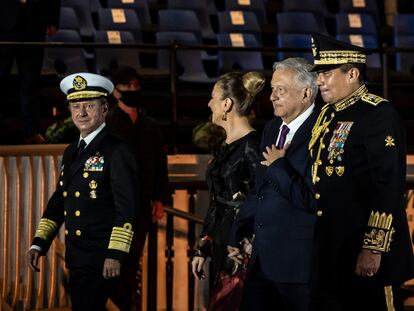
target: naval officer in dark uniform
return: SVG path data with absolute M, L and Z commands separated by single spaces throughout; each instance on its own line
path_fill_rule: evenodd
M 318 311 L 343 311 L 356 310 L 373 311 L 400 310 L 401 306 L 396 301 L 397 295 L 395 291 L 404 281 L 413 277 L 413 258 L 403 198 L 405 184 L 406 162 L 406 146 L 404 129 L 400 118 L 394 107 L 385 99 L 370 93 L 364 83 L 364 75 L 366 56 L 364 49 L 337 41 L 329 37 L 314 35 L 312 39 L 312 48 L 314 56 L 314 66 L 312 70 L 318 73 L 318 83 L 322 97 L 325 103 L 313 128 L 309 148 L 313 162 L 312 176 L 317 202 L 317 210 L 316 242 L 318 246 L 317 259 L 317 284 L 315 298 L 316 305 L 314 309 Z
M 60 87 L 67 96 L 73 121 L 80 132 L 80 138 L 67 147 L 63 156 L 60 176 L 56 190 L 50 199 L 36 231 L 28 257 L 31 268 L 38 271 L 38 257 L 46 254 L 60 227 L 65 223 L 66 265 L 70 271 L 69 285 L 73 310 L 104 310 L 107 299 L 119 279 L 122 262 L 128 254 L 133 236 L 133 225 L 137 201 L 137 188 L 136 161 L 129 146 L 110 134 L 105 125 L 105 118 L 108 108 L 106 97 L 113 91 L 113 84 L 107 79 L 98 75 L 86 73 L 78 73 L 69 76 L 62 80 Z

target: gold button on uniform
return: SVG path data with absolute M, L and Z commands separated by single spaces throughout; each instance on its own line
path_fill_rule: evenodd
M 319 199 L 320 198 L 320 194 L 318 193 L 316 193 L 315 196 L 316 199 Z
M 75 213 L 76 216 L 80 216 L 80 211 L 78 210 L 76 210 Z
M 63 197 L 67 197 L 67 191 L 64 191 L 63 193 Z
M 317 216 L 320 217 L 323 215 L 323 212 L 320 210 L 317 211 Z
M 318 175 L 316 178 L 316 182 L 319 182 L 320 181 L 320 177 Z
M 68 230 L 67 229 L 64 231 L 66 236 L 67 234 L 68 236 Z
M 63 181 L 61 181 L 59 183 L 61 187 L 63 185 Z
M 65 175 L 64 174 L 63 170 L 61 173 L 61 176 Z
M 83 175 L 84 178 L 88 178 L 89 175 L 88 172 L 84 172 Z
M 64 216 L 67 216 L 67 211 L 64 211 Z
M 80 195 L 80 192 L 78 191 L 75 192 L 75 196 L 77 199 Z
M 77 236 L 80 236 L 81 235 L 81 231 L 80 230 L 76 230 L 75 232 Z

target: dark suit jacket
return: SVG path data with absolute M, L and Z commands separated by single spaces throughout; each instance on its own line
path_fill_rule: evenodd
M 47 252 L 61 225 L 65 222 L 66 264 L 69 268 L 76 268 L 93 265 L 102 265 L 105 258 L 124 259 L 127 253 L 132 238 L 131 225 L 134 221 L 134 216 L 137 197 L 137 181 L 135 160 L 133 154 L 128 145 L 111 135 L 105 127 L 90 143 L 79 158 L 73 160 L 77 148 L 78 140 L 68 146 L 63 155 L 61 172 L 56 190 L 50 199 L 41 220 L 32 244 L 41 246 L 43 255 Z
M 256 180 L 256 193 L 251 193 L 240 211 L 236 221 L 234 237 L 237 240 L 254 233 L 253 251 L 250 266 L 254 264 L 255 260 L 259 257 L 262 270 L 267 278 L 275 282 L 300 283 L 307 283 L 309 280 L 312 261 L 314 230 L 316 220 L 310 168 L 311 164 L 308 146 L 312 127 L 318 114 L 314 111 L 296 132 L 285 157 L 275 161 L 268 167 L 260 165 L 258 169 Z M 266 147 L 276 143 L 280 126 L 283 121 L 279 118 L 275 118 L 266 125 L 262 138 L 261 148 L 263 152 Z
M 26 33 L 41 35 L 43 36 L 42 41 L 45 35 L 46 25 L 53 25 L 57 27 L 59 22 L 60 0 L 26 0 L 26 5 L 21 5 L 19 0 L 2 0 L 1 3 L 2 7 L 0 11 L 0 34 L 9 33 L 14 33 L 22 30 Z M 19 15 L 23 12 L 24 10 L 24 15 Z

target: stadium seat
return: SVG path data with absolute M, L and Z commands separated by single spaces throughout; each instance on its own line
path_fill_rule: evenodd
M 339 12 L 337 13 L 350 13 L 371 14 L 373 17 L 377 26 L 381 25 L 380 24 L 380 17 L 379 12 L 378 5 L 376 0 L 339 0 Z
M 354 34 L 358 34 L 371 35 L 377 37 L 378 35 L 378 31 L 375 22 L 371 14 L 347 13 L 341 13 L 335 15 L 336 21 L 336 34 L 339 35 Z
M 262 44 L 261 29 L 257 18 L 255 14 L 251 12 L 235 11 L 224 11 L 218 13 L 219 33 L 247 33 L 254 34 L 259 43 Z
M 210 19 L 209 14 L 217 15 L 217 10 L 215 7 L 214 1 L 210 0 L 196 0 L 198 1 L 190 0 L 168 0 L 168 9 L 174 9 L 193 10 L 196 14 L 199 21 L 201 27 L 201 31 L 203 39 L 216 39 L 216 35 L 212 27 Z
M 277 27 L 278 33 L 291 34 L 309 34 L 316 33 L 327 34 L 325 25 L 318 22 L 316 17 L 313 13 L 309 12 L 281 12 L 276 14 Z
M 142 42 L 141 24 L 135 11 L 131 9 L 111 9 L 107 8 L 99 11 L 98 14 L 98 30 L 107 30 L 128 31 L 132 32 L 137 43 L 138 42 Z
M 295 57 L 301 57 L 305 58 L 313 64 L 313 56 L 311 52 L 311 38 L 309 34 L 289 34 L 279 33 L 277 36 L 278 47 L 283 48 L 294 48 L 309 49 L 309 52 L 293 52 L 295 51 L 289 52 L 278 52 L 278 58 L 280 61 L 286 58 Z
M 409 36 L 414 35 L 414 14 L 396 14 L 394 18 L 394 36 Z
M 95 48 L 95 71 L 99 74 L 104 74 L 120 66 L 130 66 L 137 69 L 141 67 L 138 50 L 131 48 Z M 135 39 L 132 33 L 128 31 L 104 31 L 100 30 L 95 32 L 95 43 L 109 43 L 113 44 L 134 43 Z
M 201 31 L 201 27 L 197 16 L 194 11 L 190 10 L 173 10 L 162 10 L 158 11 L 159 21 L 159 31 L 164 32 L 189 32 L 193 33 L 196 37 L 199 44 L 203 43 L 202 42 Z
M 376 36 L 369 35 L 363 34 L 340 34 L 342 35 L 337 35 L 337 39 L 344 42 L 360 46 L 369 49 L 373 49 L 379 47 L 378 41 Z M 378 53 L 375 53 L 367 55 L 367 69 L 381 69 L 381 58 Z
M 60 8 L 59 29 L 72 30 L 74 30 L 78 32 L 80 32 L 80 28 L 78 19 L 75 10 L 71 7 L 62 7 Z
M 249 70 L 263 70 L 264 68 L 262 56 L 260 51 L 251 51 L 229 50 L 218 50 L 218 71 L 220 74 L 231 71 L 238 70 L 248 71 Z M 218 34 L 217 37 L 219 46 L 234 47 L 260 47 L 255 36 L 251 34 Z
M 72 7 L 75 11 L 79 22 L 80 32 L 81 37 L 85 37 L 92 38 L 95 31 L 95 28 L 92 17 L 92 10 L 90 1 L 80 0 L 61 0 L 61 7 Z
M 44 59 L 43 63 L 42 74 L 54 74 L 62 76 L 77 72 L 83 72 L 88 71 L 85 56 L 85 51 L 81 48 L 51 48 L 45 48 Z M 47 42 L 55 42 L 76 43 L 81 42 L 81 38 L 78 32 L 74 30 L 58 30 L 56 34 L 47 38 Z
M 261 25 L 262 23 L 262 25 L 267 23 L 266 8 L 264 0 L 243 0 L 245 1 L 237 0 L 226 0 L 225 3 L 225 9 L 228 11 L 249 11 L 255 13 L 258 20 Z
M 288 12 L 309 12 L 313 13 L 318 16 L 320 16 L 322 12 L 324 18 L 332 17 L 330 16 L 332 15 L 328 10 L 324 0 L 282 0 L 282 5 L 283 11 Z
M 177 62 L 183 71 L 179 76 L 179 81 L 201 83 L 213 83 L 217 79 L 208 77 L 204 69 L 202 61 L 202 54 L 201 50 L 182 49 L 177 51 Z M 186 45 L 197 45 L 198 41 L 195 35 L 190 32 L 157 32 L 156 35 L 157 43 L 163 45 L 167 45 L 173 42 Z M 170 56 L 169 51 L 163 50 L 158 51 L 158 69 L 170 69 Z
M 142 26 L 150 25 L 151 24 L 151 20 L 149 7 L 148 2 L 147 0 L 132 1 L 118 0 L 107 0 L 107 7 L 110 8 L 114 8 L 131 9 L 135 11 L 140 21 Z

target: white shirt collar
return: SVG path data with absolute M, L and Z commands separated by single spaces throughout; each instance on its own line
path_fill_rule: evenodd
M 280 125 L 278 137 L 276 141 L 277 143 L 278 141 L 280 136 L 282 125 L 287 125 L 289 129 L 289 132 L 286 137 L 286 141 L 285 144 L 291 142 L 296 132 L 305 121 L 311 114 L 315 108 L 315 104 L 314 103 L 311 105 L 303 112 L 288 124 L 283 121 L 281 125 Z
M 80 134 L 80 137 L 78 141 L 78 146 L 81 139 L 83 139 L 85 141 L 86 145 L 85 147 L 96 137 L 105 126 L 106 125 L 104 121 L 98 128 L 89 134 L 85 137 L 82 137 Z

